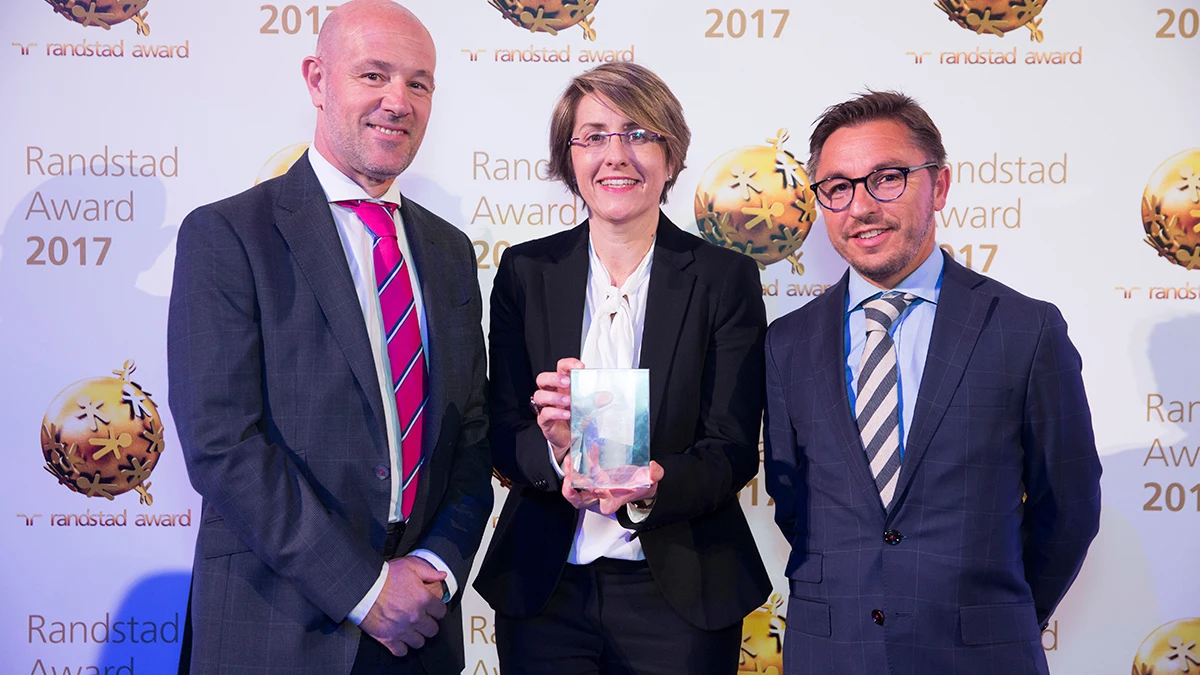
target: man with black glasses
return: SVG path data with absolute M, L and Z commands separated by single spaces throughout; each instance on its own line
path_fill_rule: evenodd
M 766 342 L 767 387 L 766 466 L 768 490 L 776 502 L 776 521 L 793 548 L 786 570 L 790 585 L 784 660 L 786 673 L 978 673 L 1047 675 L 1039 633 L 1074 580 L 1099 525 L 1101 472 L 1081 373 L 1082 363 L 1058 310 L 967 269 L 936 249 L 935 213 L 945 205 L 951 179 L 939 130 L 910 97 L 894 92 L 870 92 L 825 110 L 811 136 L 809 170 L 831 243 L 852 268 L 828 292 L 771 325 Z

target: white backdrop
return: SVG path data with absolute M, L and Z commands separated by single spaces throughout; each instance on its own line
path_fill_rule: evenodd
M 1200 334 L 1200 71 L 1200 16 L 1195 1 L 946 0 L 941 3 L 683 0 L 583 0 L 573 7 L 589 26 L 553 18 L 557 36 L 515 25 L 486 0 L 411 0 L 439 47 L 434 114 L 423 148 L 401 181 L 405 193 L 461 227 L 476 243 L 482 292 L 489 294 L 499 249 L 582 221 L 584 211 L 559 185 L 543 180 L 550 110 L 569 77 L 589 67 L 585 59 L 634 59 L 659 73 L 682 101 L 694 136 L 687 165 L 664 210 L 680 225 L 698 232 L 696 196 L 714 195 L 713 214 L 730 246 L 757 247 L 771 318 L 803 305 L 844 271 L 819 221 L 795 204 L 747 229 L 729 184 L 734 162 L 764 189 L 747 193 L 765 209 L 784 189 L 772 163 L 804 162 L 811 123 L 821 110 L 867 87 L 901 89 L 919 99 L 942 129 L 955 178 L 937 237 L 961 262 L 1062 308 L 1081 353 L 1105 471 L 1102 528 L 1082 573 L 1042 638 L 1053 672 L 1064 673 L 1186 672 L 1200 663 L 1200 584 L 1194 563 L 1200 556 L 1200 392 L 1190 352 Z M 0 159 L 0 363 L 5 393 L 0 418 L 7 458 L 0 517 L 7 548 L 0 577 L 0 670 L 13 673 L 172 672 L 178 649 L 200 501 L 189 485 L 166 400 L 165 318 L 178 224 L 190 209 L 245 189 L 282 169 L 311 136 L 315 118 L 299 72 L 329 5 L 98 0 L 85 8 L 71 0 L 29 1 L 9 5 L 0 28 L 0 84 L 6 100 Z M 786 552 L 764 490 L 755 482 L 740 495 L 782 599 Z M 495 673 L 491 610 L 469 589 L 465 602 L 467 673 Z M 775 604 L 748 620 L 743 671 L 776 668 L 782 607 Z M 98 493 L 82 451 L 70 452 L 70 432 L 86 450 L 123 456 L 123 488 L 151 483 L 152 504 L 134 489 L 108 500 Z M 53 423 L 63 447 L 45 451 L 38 435 Z M 532 2 L 531 20 L 561 7 L 561 2 Z M 79 416 L 108 390 L 111 403 Z M 518 1 L 499 1 L 520 24 Z M 137 372 L 114 376 L 132 359 Z M 806 195 L 802 170 L 794 197 Z

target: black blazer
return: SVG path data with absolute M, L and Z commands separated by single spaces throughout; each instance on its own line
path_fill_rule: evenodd
M 671 606 L 685 620 L 705 630 L 732 626 L 765 600 L 772 586 L 735 493 L 758 473 L 758 443 L 763 405 L 765 313 L 757 267 L 750 258 L 685 234 L 660 213 L 655 243 L 639 365 L 650 370 L 651 455 L 665 470 L 650 517 L 635 525 L 619 510 L 622 525 L 638 532 L 652 576 Z M 515 618 L 536 615 L 544 608 L 567 562 L 578 513 L 560 494 L 561 482 L 551 462 L 545 440 L 528 405 L 537 373 L 555 370 L 558 359 L 579 356 L 588 271 L 588 222 L 574 229 L 507 249 L 499 267 L 491 297 L 490 350 L 490 431 L 495 467 L 513 482 L 475 586 L 496 611 Z
M 355 658 L 361 632 L 345 616 L 376 581 L 382 565 L 391 488 L 383 404 L 363 315 L 326 197 L 305 156 L 283 176 L 189 214 L 180 227 L 168 327 L 169 398 L 190 480 L 205 502 L 197 539 L 183 668 L 194 673 L 348 673 Z M 429 341 L 430 387 L 422 452 L 427 459 L 400 552 L 425 547 L 440 556 L 464 584 L 493 503 L 487 440 L 485 365 L 479 291 L 471 246 L 464 234 L 409 199 L 400 210 L 422 285 Z M 458 672 L 464 663 L 457 597 L 437 636 L 416 652 L 428 672 Z

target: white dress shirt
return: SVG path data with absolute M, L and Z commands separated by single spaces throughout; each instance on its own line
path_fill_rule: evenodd
M 312 146 L 308 152 L 309 161 L 328 201 L 363 313 L 383 402 L 391 468 L 391 498 L 389 508 L 389 522 L 397 522 L 403 519 L 401 511 L 401 481 L 402 477 L 400 431 L 397 407 L 391 386 L 392 376 L 386 353 L 386 336 L 376 285 L 372 252 L 373 238 L 353 210 L 332 202 L 350 200 L 371 201 L 402 204 L 398 184 L 394 182 L 380 198 L 372 198 L 357 184 L 338 170 Z M 347 617 L 357 625 L 362 621 L 382 590 L 387 577 L 386 562 L 374 585 Z M 423 344 L 428 354 L 428 335 L 420 282 L 414 265 L 409 263 L 406 267 L 414 292 L 415 307 Z M 409 554 L 424 559 L 437 569 L 447 574 L 446 582 L 451 597 L 458 589 L 453 573 L 441 558 L 428 549 L 418 549 Z M 411 263 L 412 255 L 399 211 L 395 215 L 397 240 L 401 254 Z
M 613 286 L 608 272 L 596 254 L 589 237 L 589 271 L 582 334 L 581 361 L 588 367 L 621 368 L 636 368 L 639 362 L 654 245 L 620 288 Z M 580 511 L 568 562 L 577 565 L 588 564 L 601 557 L 625 560 L 645 560 L 640 540 L 634 537 L 635 532 L 621 526 L 615 514 L 610 516 L 602 515 L 597 504 Z M 627 506 L 629 516 L 635 521 L 643 520 L 650 511 Z M 552 463 L 560 476 L 564 475 L 561 466 L 555 461 L 551 450 Z

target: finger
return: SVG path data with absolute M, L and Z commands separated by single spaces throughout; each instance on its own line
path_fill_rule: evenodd
M 665 476 L 665 472 L 662 466 L 655 461 L 650 461 L 650 478 L 653 484 L 659 482 Z
M 400 634 L 400 639 L 410 648 L 415 649 L 419 649 L 424 646 L 426 641 L 425 636 L 414 630 L 413 630 Z
M 430 565 L 413 565 L 414 569 L 421 582 L 428 584 L 435 583 L 439 583 L 447 577 L 446 573 L 438 570 Z
M 605 515 L 612 515 L 628 501 L 631 495 L 629 491 L 623 491 L 619 494 L 615 494 L 613 490 L 597 490 L 597 495 L 599 500 L 601 513 Z
M 538 424 L 544 426 L 549 425 L 557 421 L 570 420 L 571 414 L 569 407 L 548 406 L 541 409 L 538 415 Z
M 412 630 L 425 638 L 431 638 L 437 634 L 439 629 L 437 622 L 431 618 L 427 616 L 412 625 Z
M 440 592 L 437 598 L 431 598 L 431 603 L 427 603 L 426 610 L 431 618 L 436 621 L 439 621 L 446 616 L 448 609 L 446 604 L 442 602 Z
M 578 507 L 577 503 L 579 499 L 579 493 L 570 485 L 569 477 L 565 477 L 562 485 L 561 492 L 562 496 L 570 503 L 574 506 Z M 569 462 L 565 465 L 569 467 Z
M 539 390 L 547 390 L 556 391 L 563 388 L 569 387 L 570 382 L 569 378 L 559 373 L 551 372 L 543 372 L 538 375 L 535 380 Z
M 566 409 L 570 407 L 570 398 L 568 394 L 542 389 L 538 389 L 532 396 L 535 403 L 543 408 L 551 407 L 562 408 Z
M 569 375 L 570 371 L 577 368 L 584 368 L 584 364 L 578 359 L 569 357 L 561 359 L 557 362 L 557 372 L 561 375 Z M 567 380 L 567 384 L 569 384 L 569 377 Z
M 419 556 L 409 555 L 400 559 L 406 565 L 407 569 L 415 575 L 419 581 L 426 584 L 433 583 L 438 583 L 446 577 L 446 573 L 439 570 L 428 560 Z
M 565 499 L 573 506 L 577 509 L 585 508 L 598 501 L 591 493 L 578 491 L 570 484 L 569 475 L 564 479 L 562 494 Z M 567 465 L 569 468 L 569 461 Z
M 408 652 L 408 646 L 402 641 L 396 638 L 396 640 L 383 643 L 386 648 L 396 657 L 404 657 Z

